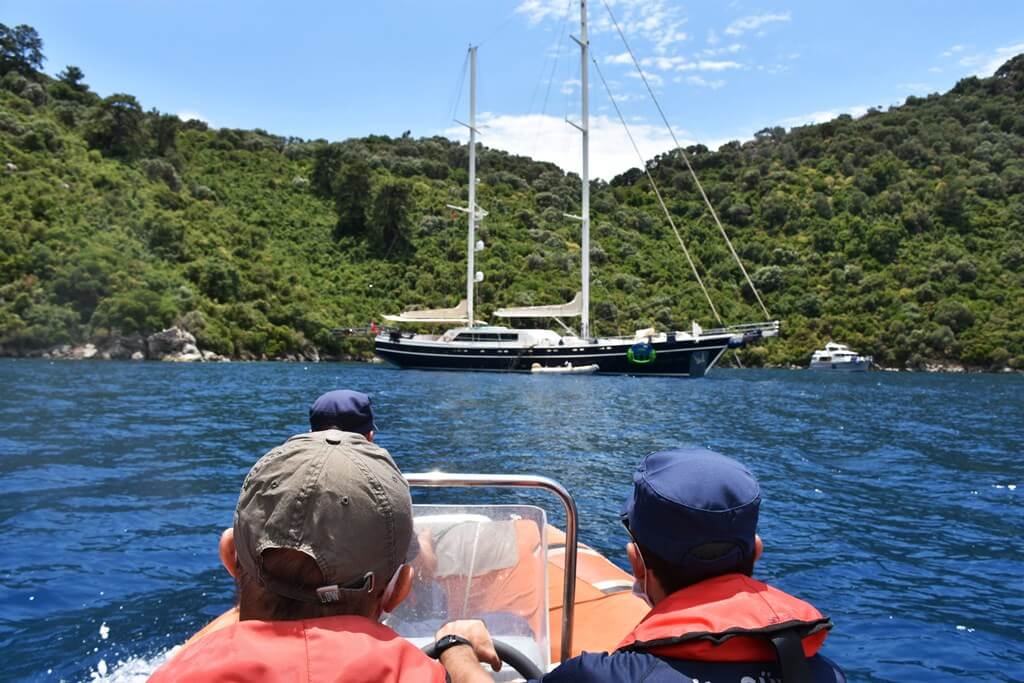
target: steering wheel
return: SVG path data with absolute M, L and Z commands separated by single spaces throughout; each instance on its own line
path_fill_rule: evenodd
M 525 679 L 530 680 L 540 679 L 544 674 L 534 662 L 521 652 L 505 642 L 498 640 L 492 640 L 494 649 L 502 662 L 509 665 Z M 435 647 L 436 643 L 430 643 L 421 649 L 428 656 L 434 659 L 439 658 Z

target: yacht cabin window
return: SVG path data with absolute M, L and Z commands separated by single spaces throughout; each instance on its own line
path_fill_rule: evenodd
M 457 335 L 455 340 L 461 342 L 513 342 L 518 341 L 518 333 L 495 333 L 473 332 L 464 332 Z

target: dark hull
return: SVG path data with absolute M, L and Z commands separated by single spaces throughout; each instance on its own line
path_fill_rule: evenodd
M 404 338 L 397 341 L 382 336 L 375 339 L 375 354 L 382 359 L 403 368 L 473 371 L 512 372 L 529 372 L 535 362 L 543 366 L 560 366 L 568 362 L 575 366 L 598 364 L 598 373 L 640 375 L 666 375 L 700 377 L 715 364 L 728 347 L 729 335 L 712 338 L 703 338 L 699 340 L 670 340 L 651 344 L 656 352 L 652 361 L 648 363 L 632 362 L 627 353 L 632 344 L 620 342 L 569 346 L 524 348 L 511 345 L 484 348 L 454 343 L 438 343 L 420 342 Z

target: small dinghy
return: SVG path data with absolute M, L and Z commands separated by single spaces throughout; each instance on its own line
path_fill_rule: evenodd
M 591 374 L 596 372 L 599 368 L 599 364 L 592 364 L 577 366 L 573 366 L 568 360 L 564 365 L 556 366 L 544 366 L 539 363 L 534 363 L 531 367 L 531 373 L 573 374 Z
M 438 625 L 457 619 L 483 619 L 495 640 L 506 644 L 503 656 L 519 673 L 507 667 L 492 677 L 500 683 L 535 679 L 558 663 L 583 652 L 611 652 L 649 611 L 647 603 L 632 593 L 633 577 L 578 539 L 577 508 L 568 491 L 555 481 L 540 476 L 521 474 L 455 474 L 435 472 L 405 474 L 412 487 L 443 488 L 506 487 L 548 491 L 561 501 L 566 521 L 565 532 L 547 523 L 547 511 L 539 506 L 499 503 L 485 498 L 473 504 L 413 504 L 413 523 L 418 546 L 412 562 L 418 577 L 408 597 L 383 622 L 419 648 L 432 645 Z M 238 607 L 231 608 L 205 626 L 182 646 L 185 651 L 206 635 L 239 622 Z M 514 664 L 525 659 L 531 670 L 527 672 Z

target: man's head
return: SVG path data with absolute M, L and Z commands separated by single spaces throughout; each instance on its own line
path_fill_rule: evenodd
M 663 451 L 648 455 L 638 466 L 633 477 L 633 489 L 623 508 L 621 516 L 634 542 L 629 550 L 635 577 L 646 580 L 645 572 L 653 572 L 663 593 L 668 594 L 704 579 L 735 572 L 750 574 L 760 548 L 756 532 L 761 497 L 758 483 L 750 472 L 736 461 L 706 449 L 694 447 Z
M 322 395 L 310 406 L 309 415 L 311 432 L 333 429 L 362 434 L 372 441 L 376 428 L 371 398 L 360 392 L 348 390 L 333 390 Z
M 359 614 L 373 618 L 397 605 L 408 591 L 412 570 L 404 565 L 413 530 L 409 486 L 386 451 L 358 437 L 336 430 L 298 434 L 260 459 L 245 478 L 236 509 L 233 529 L 225 532 L 221 545 L 222 560 L 239 582 L 242 618 L 293 619 L 343 614 Z

